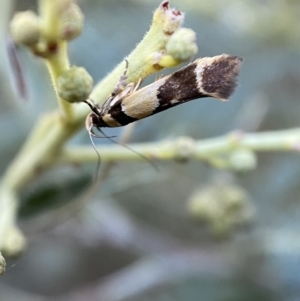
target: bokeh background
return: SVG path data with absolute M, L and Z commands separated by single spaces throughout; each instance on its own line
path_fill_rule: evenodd
M 20 258 L 8 261 L 6 274 L 0 279 L 0 300 L 90 300 L 117 301 L 170 300 L 251 301 L 300 300 L 300 158 L 298 153 L 268 152 L 257 156 L 257 169 L 241 173 L 217 170 L 201 162 L 158 162 L 158 173 L 147 162 L 129 163 L 118 163 L 98 191 L 83 207 L 70 217 L 66 204 L 84 197 L 94 171 L 95 165 L 62 168 L 51 172 L 24 189 L 20 211 L 20 225 L 29 240 L 28 249 Z M 245 59 L 237 90 L 229 103 L 220 103 L 211 99 L 197 100 L 138 122 L 131 138 L 132 142 L 159 141 L 184 136 L 201 139 L 223 135 L 237 129 L 247 132 L 273 131 L 298 127 L 300 123 L 300 57 L 299 52 L 300 2 L 295 0 L 173 0 L 170 5 L 186 13 L 184 26 L 196 31 L 199 50 L 198 56 L 211 56 L 223 53 L 238 55 Z M 87 68 L 96 82 L 104 76 L 133 49 L 149 28 L 153 12 L 161 1 L 116 0 L 112 1 L 79 0 L 86 19 L 83 35 L 69 44 L 71 63 Z M 24 49 L 18 50 L 26 83 L 27 99 L 21 99 L 14 87 L 14 79 L 10 70 L 5 45 L 8 23 L 14 11 L 30 9 L 36 10 L 36 1 L 3 1 L 0 12 L 0 91 L 0 166 L 2 174 L 13 159 L 38 118 L 56 107 L 55 98 L 47 72 L 41 60 L 35 58 Z M 191 201 L 200 203 L 207 210 L 205 222 L 191 213 Z M 90 143 L 84 129 L 70 143 L 77 144 Z M 107 134 L 119 135 L 122 129 L 106 130 Z M 173 70 L 164 70 L 164 75 Z

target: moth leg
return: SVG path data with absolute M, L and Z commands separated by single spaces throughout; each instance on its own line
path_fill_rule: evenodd
M 129 63 L 127 59 L 125 59 L 125 62 L 126 64 L 124 72 L 120 78 L 114 90 L 111 94 L 112 97 L 116 96 L 118 94 L 128 85 L 127 78 L 127 73 L 129 65 Z
M 141 84 L 142 80 L 141 77 L 136 84 L 132 92 L 132 93 L 138 90 Z
M 155 81 L 157 81 L 163 78 L 164 77 L 162 73 L 160 74 L 155 77 Z

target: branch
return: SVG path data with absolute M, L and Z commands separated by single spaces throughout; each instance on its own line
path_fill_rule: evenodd
M 132 144 L 128 146 L 148 159 L 161 160 L 183 160 L 194 159 L 207 162 L 218 168 L 224 168 L 237 170 L 246 169 L 254 169 L 256 166 L 255 152 L 286 151 L 300 152 L 300 128 L 270 132 L 254 133 L 247 134 L 240 131 L 233 132 L 221 137 L 205 139 L 196 141 L 188 137 L 184 137 L 173 140 L 150 143 Z M 80 164 L 90 162 L 94 163 L 98 161 L 94 150 L 89 146 L 80 146 L 71 148 L 67 148 L 63 149 L 59 157 L 55 160 L 54 164 Z M 102 162 L 121 161 L 136 161 L 143 160 L 143 157 L 139 156 L 135 153 L 123 147 L 114 145 L 101 146 L 97 149 L 101 156 Z

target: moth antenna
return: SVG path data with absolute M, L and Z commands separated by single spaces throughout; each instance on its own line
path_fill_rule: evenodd
M 90 131 L 90 132 L 93 137 L 100 138 L 115 138 L 118 136 L 106 136 L 108 135 L 101 136 L 97 135 L 93 130 L 91 126 Z M 97 129 L 99 130 L 98 126 Z M 104 132 L 99 131 L 102 133 Z M 89 129 L 88 130 L 89 132 Z
M 125 144 L 124 144 L 120 142 L 115 141 L 111 136 L 107 136 L 102 130 L 101 128 L 97 128 L 102 135 L 106 138 L 107 138 L 112 142 L 115 144 L 120 145 L 121 145 L 131 151 L 145 160 L 150 164 L 151 164 L 154 169 L 158 172 L 159 172 L 159 169 L 157 165 L 152 161 L 145 156 L 131 148 Z M 104 138 L 102 137 L 98 136 L 100 137 L 98 138 Z
M 91 143 L 97 155 L 97 163 L 94 176 L 94 182 L 96 182 L 97 178 L 98 178 L 101 164 L 101 157 L 99 153 L 96 148 L 95 144 L 92 138 L 93 137 L 93 133 L 92 129 L 93 125 L 91 125 L 88 131 Z
M 157 81 L 163 78 L 163 74 L 162 73 L 160 74 L 155 77 L 155 81 Z

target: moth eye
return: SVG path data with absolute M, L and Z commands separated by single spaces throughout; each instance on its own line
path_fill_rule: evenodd
M 98 124 L 99 122 L 99 116 L 98 116 L 94 113 L 91 114 L 91 119 L 93 124 Z

